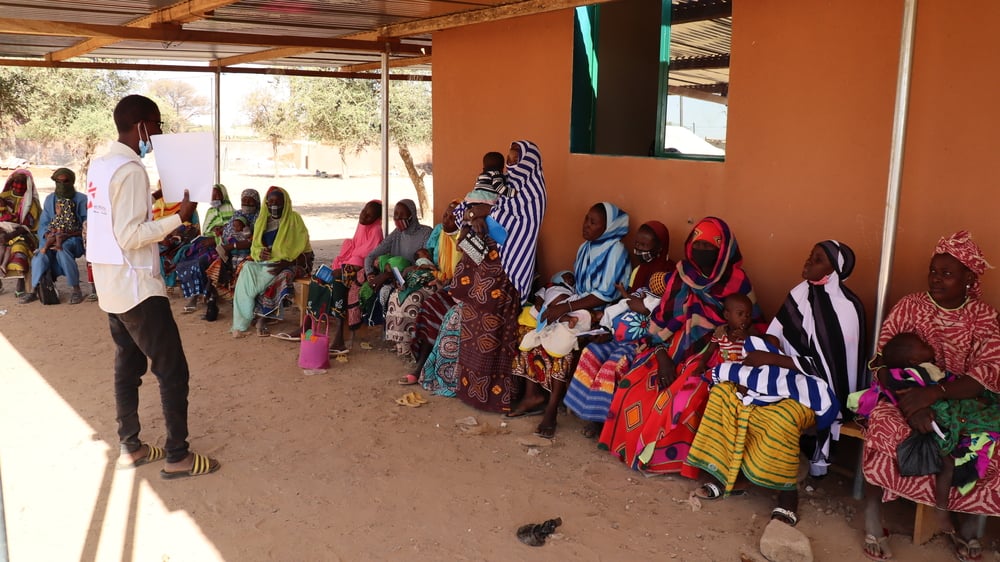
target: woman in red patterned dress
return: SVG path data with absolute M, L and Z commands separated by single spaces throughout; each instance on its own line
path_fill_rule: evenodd
M 871 413 L 864 448 L 863 472 L 869 485 L 864 552 L 870 559 L 883 560 L 890 556 L 882 525 L 879 500 L 890 501 L 901 496 L 919 503 L 935 505 L 935 475 L 905 477 L 900 474 L 896 454 L 897 447 L 913 430 L 924 434 L 933 430 L 934 414 L 930 406 L 940 400 L 956 400 L 970 398 L 995 399 L 994 393 L 1000 393 L 1000 328 L 997 310 L 980 300 L 979 278 L 990 266 L 965 230 L 937 242 L 928 275 L 928 291 L 904 296 L 891 310 L 881 329 L 878 350 L 895 335 L 902 332 L 914 332 L 933 347 L 938 366 L 960 376 L 946 384 L 911 389 L 901 396 L 898 407 L 886 401 L 880 402 Z M 1000 515 L 1000 459 L 996 453 L 994 436 L 980 454 L 982 473 L 974 487 L 965 494 L 952 487 L 947 507 L 939 507 L 938 529 L 953 539 L 959 560 L 978 560 L 983 552 L 974 516 L 956 531 L 951 514 L 959 512 L 990 515 Z M 886 371 L 879 353 L 871 363 L 881 381 Z M 995 437 L 1000 427 L 991 432 Z

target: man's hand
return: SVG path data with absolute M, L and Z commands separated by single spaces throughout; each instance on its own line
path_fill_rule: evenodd
M 189 191 L 185 189 L 183 198 L 180 204 L 178 214 L 183 223 L 189 223 L 191 220 L 197 207 L 197 202 L 190 202 Z

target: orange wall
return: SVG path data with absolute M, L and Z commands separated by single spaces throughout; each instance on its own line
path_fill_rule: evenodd
M 644 220 L 661 219 L 672 231 L 671 255 L 678 257 L 691 224 L 708 213 L 726 219 L 739 240 L 747 268 L 766 314 L 774 313 L 788 289 L 798 282 L 801 265 L 814 242 L 834 237 L 854 247 L 859 263 L 849 283 L 873 314 L 885 202 L 903 0 L 802 2 L 795 0 L 759 0 L 735 3 L 727 153 L 725 163 L 696 162 L 569 154 L 573 14 L 570 10 L 440 32 L 434 35 L 435 186 L 437 206 L 471 188 L 484 151 L 506 149 L 512 139 L 534 139 L 542 151 L 550 204 L 541 233 L 540 254 L 543 275 L 570 266 L 580 239 L 580 222 L 592 203 L 607 199 L 631 213 L 633 229 Z M 949 10 L 943 0 L 920 2 L 900 222 L 891 299 L 926 286 L 924 274 L 934 242 L 942 235 L 966 227 L 1000 265 L 1000 222 L 993 217 L 998 206 L 990 181 L 997 175 L 990 163 L 998 111 L 988 100 L 997 83 L 989 22 L 1000 16 L 1000 5 L 981 0 L 967 10 Z M 988 300 L 1000 305 L 1000 276 L 985 279 Z

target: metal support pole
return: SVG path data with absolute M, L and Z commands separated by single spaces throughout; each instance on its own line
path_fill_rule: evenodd
M 885 315 L 898 218 L 898 210 L 901 188 L 901 180 L 907 120 L 908 100 L 911 76 L 917 0 L 905 0 L 896 95 L 890 155 L 889 172 L 879 273 L 874 324 L 873 351 L 877 345 L 879 329 Z
M 382 223 L 384 234 L 388 235 L 390 222 L 389 217 L 390 210 L 389 193 L 389 78 L 389 52 L 390 46 L 387 42 L 385 48 L 381 54 L 381 171 L 382 183 L 381 190 L 383 205 L 383 219 Z
M 215 183 L 221 183 L 221 67 L 216 67 L 214 75 L 214 115 L 215 145 L 215 160 L 216 164 L 215 177 Z
M 890 153 L 889 172 L 881 253 L 876 300 L 876 308 L 873 326 L 872 351 L 877 348 L 881 323 L 885 317 L 898 218 L 898 207 L 901 189 L 901 176 L 904 151 L 910 81 L 912 73 L 912 58 L 914 41 L 917 0 L 904 0 L 904 6 L 893 125 Z M 855 478 L 853 494 L 856 499 L 861 499 L 864 494 L 859 462 L 859 473 Z

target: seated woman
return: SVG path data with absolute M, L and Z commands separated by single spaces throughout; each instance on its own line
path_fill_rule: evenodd
M 860 299 L 842 283 L 854 269 L 855 255 L 848 245 L 827 239 L 814 246 L 802 269 L 803 282 L 793 288 L 767 330 L 768 336 L 776 339 L 781 352 L 758 350 L 748 352 L 742 363 L 747 368 L 778 368 L 789 372 L 756 369 L 759 376 L 808 377 L 802 381 L 807 385 L 819 380 L 815 388 L 826 389 L 837 407 L 827 412 L 819 401 L 798 400 L 765 391 L 754 391 L 753 396 L 767 396 L 768 405 L 750 401 L 747 391 L 731 381 L 712 387 L 701 425 L 691 447 L 683 474 L 696 479 L 700 469 L 723 486 L 707 481 L 695 492 L 698 497 L 710 500 L 745 492 L 746 482 L 778 491 L 778 505 L 770 515 L 790 525 L 797 524 L 797 480 L 800 450 L 800 437 L 805 430 L 817 425 L 815 450 L 810 457 L 814 475 L 825 474 L 828 464 L 831 436 L 838 433 L 849 393 L 857 389 L 863 372 L 864 312 Z
M 185 313 L 193 312 L 197 306 L 199 296 L 204 295 L 207 304 L 214 305 L 214 300 L 211 296 L 211 285 L 205 272 L 210 264 L 218 257 L 218 246 L 224 242 L 224 232 L 234 214 L 234 210 L 229 200 L 228 192 L 223 184 L 215 184 L 212 189 L 210 207 L 205 213 L 205 219 L 202 226 L 202 235 L 176 251 L 171 261 L 175 264 L 175 274 L 184 297 L 188 299 L 183 309 Z
M 373 305 L 379 308 L 371 316 L 377 320 L 368 323 L 379 324 L 384 319 L 385 309 L 381 303 L 387 303 L 393 284 L 387 284 L 394 276 L 391 268 L 378 269 L 375 265 L 396 257 L 401 258 L 412 264 L 415 259 L 416 251 L 425 246 L 433 228 L 419 224 L 415 202 L 410 199 L 402 199 L 395 205 L 393 215 L 395 229 L 367 255 L 364 261 L 364 269 L 368 284 L 379 297 Z
M 292 209 L 292 203 L 288 194 L 283 188 L 272 186 L 268 190 L 265 198 L 269 212 L 260 214 L 255 225 L 251 254 L 254 261 L 244 262 L 234 293 L 232 333 L 234 337 L 242 337 L 248 329 L 255 315 L 259 316 L 257 323 L 257 333 L 261 336 L 269 335 L 264 320 L 269 316 L 280 315 L 283 304 L 294 293 L 293 282 L 295 278 L 307 275 L 312 266 L 312 253 L 308 231 L 300 215 Z
M 611 314 L 614 307 L 606 308 L 600 324 L 613 333 L 591 343 L 583 350 L 565 399 L 567 408 L 588 423 L 582 432 L 587 439 L 597 437 L 603 428 L 618 381 L 629 369 L 645 333 L 637 334 L 627 326 L 639 327 L 648 322 L 648 317 L 655 305 L 647 307 L 643 302 L 652 294 L 663 297 L 663 275 L 659 275 L 659 290 L 651 290 L 650 281 L 655 274 L 673 273 L 677 266 L 669 257 L 669 231 L 660 221 L 650 221 L 640 226 L 636 234 L 632 254 L 638 263 L 633 271 L 627 292 L 621 301 L 627 305 L 617 314 Z M 616 326 L 623 326 L 622 330 L 615 330 Z
M 434 282 L 424 284 L 420 288 L 397 292 L 396 298 L 390 298 L 386 313 L 386 340 L 396 342 L 397 354 L 403 357 L 417 358 L 420 351 L 420 345 L 414 343 L 417 327 L 417 319 L 426 300 L 449 285 L 461 254 L 457 247 L 457 239 L 459 232 L 455 221 L 454 210 L 458 203 L 454 201 L 443 211 L 442 222 L 435 226 L 428 239 L 425 248 L 430 254 L 430 259 L 435 267 L 432 276 Z M 399 383 L 404 384 L 412 384 L 417 382 L 417 375 L 411 374 Z M 432 340 L 424 345 L 428 353 Z M 417 367 L 417 373 L 422 366 L 422 362 Z
M 651 316 L 650 330 L 655 345 L 637 357 L 630 372 L 620 381 L 599 440 L 599 448 L 607 450 L 634 469 L 654 473 L 677 472 L 681 470 L 700 420 L 708 395 L 708 384 L 697 370 L 716 328 L 724 323 L 722 302 L 735 292 L 747 295 L 753 303 L 753 324 L 760 324 L 760 315 L 749 278 L 742 268 L 743 259 L 736 240 L 723 219 L 707 217 L 696 224 L 686 241 L 684 257 L 667 281 L 663 297 Z
M 613 204 L 606 202 L 594 205 L 585 216 L 582 231 L 585 240 L 578 250 L 574 267 L 577 294 L 572 298 L 548 308 L 541 313 L 539 321 L 556 322 L 563 316 L 578 311 L 592 311 L 601 309 L 617 295 L 617 285 L 627 281 L 630 271 L 626 250 L 621 240 L 628 232 L 628 215 Z M 546 439 L 555 435 L 557 410 L 564 396 L 573 367 L 574 353 L 554 358 L 541 345 L 522 352 L 514 361 L 513 374 L 527 379 L 524 398 L 508 416 L 516 417 L 544 410 L 543 416 L 535 434 Z M 548 398 L 544 397 L 543 390 L 548 392 Z
M 249 252 L 252 242 L 252 237 L 260 211 L 260 195 L 256 189 L 245 189 L 241 195 L 241 208 L 233 212 L 233 217 L 224 228 L 221 248 L 222 252 L 217 259 L 210 264 L 205 273 L 211 285 L 210 297 L 231 299 L 241 267 L 245 260 L 249 259 Z M 249 237 L 241 236 L 236 236 L 234 220 L 238 217 L 244 218 L 246 226 L 245 230 L 249 229 Z
M 897 447 L 913 431 L 924 433 L 933 432 L 932 421 L 947 433 L 949 419 L 935 419 L 932 406 L 940 402 L 975 398 L 993 406 L 961 413 L 966 423 L 976 421 L 992 427 L 986 437 L 968 445 L 968 459 L 978 459 L 970 464 L 978 479 L 970 490 L 953 487 L 946 507 L 938 509 L 938 530 L 952 538 L 959 560 L 978 560 L 982 556 L 981 531 L 976 517 L 970 517 L 957 528 L 952 514 L 1000 515 L 1000 460 L 996 447 L 998 419 L 997 395 L 1000 391 L 1000 329 L 996 309 L 981 300 L 980 277 L 990 267 L 978 246 L 964 230 L 939 241 L 934 250 L 927 279 L 928 291 L 905 296 L 892 308 L 881 329 L 877 353 L 895 334 L 911 331 L 933 347 L 937 366 L 958 376 L 956 381 L 908 390 L 897 405 L 881 400 L 871 413 L 865 436 L 863 462 L 864 477 L 870 485 L 867 492 L 865 555 L 878 560 L 888 559 L 888 537 L 883 535 L 880 503 L 902 497 L 927 505 L 935 505 L 935 475 L 901 476 L 896 458 Z M 877 355 L 871 364 L 883 385 L 886 375 L 881 356 Z
M 6 247 L 5 253 L 5 277 L 18 277 L 15 295 L 19 301 L 28 301 L 24 277 L 28 275 L 32 255 L 38 247 L 37 231 L 41 210 L 32 175 L 27 169 L 17 169 L 9 176 L 0 195 L 0 202 L 9 212 L 9 221 L 4 222 L 5 228 L 0 229 L 0 244 Z

